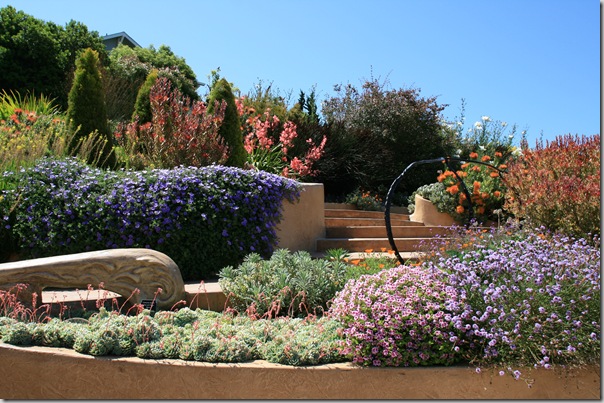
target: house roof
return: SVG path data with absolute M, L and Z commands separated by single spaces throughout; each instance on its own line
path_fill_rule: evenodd
M 138 43 L 125 32 L 121 32 L 117 33 L 103 36 L 102 39 L 106 45 L 110 43 L 123 44 L 132 47 L 142 47 Z

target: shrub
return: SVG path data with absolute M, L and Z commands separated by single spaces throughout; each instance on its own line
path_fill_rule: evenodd
M 68 98 L 67 118 L 70 130 L 75 135 L 68 149 L 74 156 L 82 139 L 93 133 L 102 140 L 101 148 L 103 157 L 99 162 L 102 167 L 115 167 L 115 155 L 113 151 L 113 141 L 108 126 L 102 80 L 99 68 L 98 52 L 87 48 L 76 61 L 76 68 L 73 83 Z M 92 164 L 97 161 L 87 161 Z
M 157 69 L 153 69 L 147 76 L 144 82 L 139 89 L 134 106 L 134 111 L 132 117 L 132 121 L 137 121 L 142 124 L 152 121 L 151 103 L 150 98 L 151 88 L 154 86 L 158 79 L 158 73 Z
M 443 241 L 441 247 L 435 246 L 435 255 L 424 264 L 427 269 L 445 273 L 441 280 L 457 290 L 458 298 L 456 303 L 461 310 L 449 317 L 460 339 L 458 343 L 466 359 L 478 365 L 500 365 L 507 369 L 513 366 L 532 366 L 549 368 L 553 365 L 577 365 L 600 361 L 600 240 L 575 239 L 547 232 L 544 228 L 522 230 L 512 225 L 488 232 L 464 231 L 463 236 Z M 517 380 L 521 373 L 513 371 Z
M 410 214 L 413 214 L 415 210 L 415 196 L 418 195 L 427 200 L 431 201 L 439 212 L 444 212 L 450 214 L 455 211 L 457 204 L 457 200 L 451 193 L 446 191 L 446 188 L 442 182 L 436 182 L 431 184 L 421 186 L 414 192 L 411 195 L 408 199 L 408 210 Z
M 266 316 L 271 317 L 282 315 L 294 316 L 321 313 L 326 309 L 328 303 L 343 285 L 347 265 L 339 261 L 329 261 L 321 259 L 313 259 L 308 252 L 302 251 L 291 253 L 286 249 L 281 249 L 274 252 L 269 260 L 263 260 L 259 254 L 253 254 L 247 255 L 242 263 L 236 268 L 229 266 L 223 268 L 219 273 L 220 277 L 219 282 L 223 291 L 227 295 L 230 305 L 235 309 L 241 311 L 250 311 L 260 317 Z
M 226 102 L 226 107 L 223 120 L 219 130 L 219 134 L 224 140 L 229 149 L 229 155 L 225 165 L 243 168 L 245 163 L 246 155 L 243 143 L 243 137 L 236 102 L 230 85 L 226 79 L 222 78 L 214 84 L 209 95 L 208 104 L 208 110 L 212 113 L 221 107 L 222 101 Z
M 17 171 L 22 168 L 33 166 L 37 160 L 45 156 L 52 156 L 60 158 L 69 156 L 68 145 L 72 142 L 74 135 L 67 127 L 65 120 L 58 116 L 46 115 L 39 115 L 38 113 L 22 109 L 16 108 L 8 120 L 0 120 L 0 172 Z M 102 157 L 98 139 L 91 135 L 82 137 L 73 152 L 82 161 L 92 160 L 97 162 Z M 0 183 L 0 189 L 4 188 Z
M 139 169 L 146 168 L 173 168 L 181 165 L 190 166 L 204 166 L 214 164 L 223 164 L 226 160 L 228 150 L 219 132 L 224 116 L 226 103 L 211 113 L 202 101 L 192 101 L 183 95 L 178 89 L 173 87 L 167 78 L 161 77 L 153 84 L 147 96 L 150 103 L 150 122 L 142 124 L 138 121 L 118 125 L 115 137 L 120 147 L 120 156 L 126 166 Z
M 399 266 L 376 274 L 362 276 L 358 279 L 349 281 L 337 295 L 329 311 L 330 316 L 342 322 L 344 329 L 343 353 L 352 355 L 353 361 L 362 365 L 385 366 L 448 365 L 460 359 L 455 350 L 457 339 L 449 319 L 454 312 L 457 295 L 456 289 L 443 282 L 435 272 L 416 266 Z
M 505 157 L 502 152 L 496 151 L 493 157 L 481 152 L 470 152 L 468 161 L 455 165 L 453 161 L 444 171 L 440 171 L 436 183 L 419 187 L 408 199 L 410 212 L 415 211 L 415 195 L 418 195 L 432 202 L 439 212 L 444 212 L 450 215 L 458 222 L 467 222 L 470 218 L 470 203 L 467 196 L 463 190 L 465 186 L 470 196 L 472 208 L 472 218 L 482 223 L 492 220 L 499 220 L 503 212 L 506 188 L 504 179 L 507 166 L 504 162 Z M 485 165 L 471 161 L 478 161 L 489 164 Z
M 59 111 L 58 106 L 54 105 L 54 100 L 47 97 L 42 94 L 38 96 L 28 92 L 23 96 L 17 92 L 11 91 L 7 92 L 4 88 L 0 94 L 0 120 L 8 121 L 13 114 L 23 110 L 34 113 L 37 115 L 56 115 Z
M 298 128 L 296 124 L 289 120 L 282 121 L 274 111 L 268 107 L 262 112 L 257 112 L 255 108 L 249 105 L 266 104 L 257 99 L 250 101 L 246 97 L 236 100 L 240 117 L 243 121 L 244 147 L 247 154 L 247 164 L 255 169 L 264 170 L 268 172 L 290 177 L 301 179 L 312 177 L 319 173 L 313 167 L 322 156 L 326 141 L 325 135 L 317 146 L 311 137 L 301 138 L 298 133 Z
M 365 82 L 360 90 L 351 85 L 334 87 L 337 95 L 326 100 L 323 104 L 322 113 L 330 130 L 327 140 L 328 148 L 318 167 L 325 175 L 320 178 L 326 185 L 326 191 L 333 185 L 333 179 L 327 176 L 333 174 L 344 179 L 348 176 L 351 189 L 346 191 L 347 194 L 356 187 L 361 187 L 366 190 L 383 192 L 380 196 L 384 197 L 393 180 L 411 163 L 418 160 L 435 158 L 451 154 L 446 141 L 442 135 L 440 114 L 444 108 L 436 103 L 436 98 L 422 98 L 418 89 L 387 89 L 386 85 L 372 79 Z M 407 195 L 420 186 L 432 182 L 429 172 L 418 171 L 401 186 L 401 191 Z M 345 153 L 330 146 L 345 148 Z M 338 157 L 337 161 L 329 160 Z
M 383 207 L 383 202 L 381 197 L 368 191 L 364 191 L 359 188 L 352 193 L 348 194 L 344 202 L 351 204 L 355 206 L 360 210 L 373 211 L 382 211 Z
M 590 234 L 599 234 L 601 222 L 600 215 L 600 165 L 600 134 L 590 136 L 558 136 L 554 141 L 545 143 L 537 142 L 535 149 L 529 149 L 526 143 L 523 144 L 522 155 L 510 165 L 509 172 L 506 176 L 509 188 L 507 200 L 505 207 L 519 218 L 531 220 L 532 225 L 543 225 L 552 230 L 556 230 L 579 237 Z
M 18 192 L 22 201 L 16 209 L 13 235 L 18 239 L 23 257 L 39 257 L 121 247 L 137 247 L 152 248 L 167 254 L 178 264 L 185 280 L 197 280 L 213 276 L 221 267 L 238 263 L 249 253 L 255 252 L 269 257 L 277 240 L 275 226 L 280 217 L 283 198 L 293 201 L 298 195 L 297 184 L 293 181 L 270 174 L 217 166 L 201 168 L 183 167 L 172 170 L 128 171 L 104 171 L 89 167 L 73 159 L 63 160 L 43 159 L 35 167 L 25 170 L 16 180 L 18 191 L 6 191 L 3 195 L 10 200 Z M 6 218 L 1 218 L 0 225 L 7 226 Z

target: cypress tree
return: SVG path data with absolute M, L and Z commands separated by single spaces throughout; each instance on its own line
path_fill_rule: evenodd
M 210 92 L 208 103 L 208 111 L 213 114 L 215 107 L 215 101 L 221 102 L 226 101 L 225 117 L 219 130 L 219 132 L 229 148 L 229 156 L 225 165 L 243 168 L 246 161 L 247 155 L 244 146 L 240 120 L 235 102 L 235 98 L 232 92 L 230 85 L 226 79 L 223 78 L 215 83 Z
M 69 146 L 69 151 L 73 156 L 78 153 L 80 143 L 92 133 L 96 133 L 96 147 L 88 157 L 88 163 L 94 163 L 106 167 L 114 167 L 116 162 L 113 150 L 113 140 L 108 125 L 102 80 L 100 71 L 98 54 L 95 50 L 88 48 L 76 60 L 76 68 L 73 83 L 68 96 L 68 104 L 67 117 L 69 124 L 69 128 L 73 136 Z
M 158 79 L 158 69 L 153 69 L 147 76 L 145 81 L 140 88 L 138 92 L 134 108 L 134 111 L 132 116 L 132 120 L 135 120 L 137 116 L 139 123 L 143 124 L 152 121 L 152 117 L 150 101 L 150 92 L 152 87 Z

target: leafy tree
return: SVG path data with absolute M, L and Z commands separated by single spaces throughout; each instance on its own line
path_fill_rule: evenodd
M 100 163 L 103 166 L 114 167 L 115 161 L 112 137 L 108 125 L 103 92 L 102 79 L 99 68 L 99 59 L 96 50 L 86 49 L 76 61 L 76 68 L 72 87 L 69 93 L 67 116 L 70 130 L 74 135 L 69 147 L 71 153 L 75 154 L 81 142 L 90 135 L 96 136 L 98 140 L 98 147 L 102 147 Z M 98 161 L 87 161 L 92 164 Z
M 122 44 L 111 50 L 109 55 L 110 63 L 106 80 L 111 82 L 111 86 L 108 90 L 115 88 L 113 93 L 108 93 L 108 99 L 125 104 L 130 103 L 125 111 L 121 109 L 124 116 L 131 116 L 134 109 L 134 104 L 137 97 L 138 90 L 152 70 L 157 70 L 159 77 L 167 77 L 175 88 L 192 100 L 200 100 L 197 89 L 200 85 L 195 74 L 184 58 L 176 56 L 167 45 L 163 45 L 156 49 L 152 46 L 145 48 L 131 48 Z M 119 118 L 120 108 L 112 108 L 110 119 Z
M 75 60 L 82 49 L 91 48 L 96 51 L 103 62 L 107 62 L 107 55 L 103 42 L 96 31 L 89 32 L 85 25 L 71 20 L 64 28 L 54 23 L 42 21 L 20 11 L 10 5 L 0 9 L 0 88 L 7 91 L 12 90 L 22 94 L 31 93 L 43 94 L 48 97 L 56 99 L 56 103 L 64 110 L 67 106 L 67 94 L 69 90 Z
M 234 97 L 230 85 L 226 79 L 222 78 L 214 85 L 210 92 L 208 102 L 208 111 L 213 114 L 215 109 L 223 100 L 227 104 L 225 112 L 225 116 L 222 124 L 219 133 L 226 143 L 229 148 L 229 157 L 225 164 L 230 166 L 243 167 L 246 160 L 246 152 L 244 148 L 243 137 L 241 129 L 241 124 Z
M 418 160 L 434 158 L 450 154 L 451 150 L 447 149 L 448 141 L 443 135 L 440 112 L 445 108 L 436 103 L 436 98 L 421 98 L 419 90 L 413 89 L 390 90 L 376 80 L 372 79 L 365 82 L 360 91 L 350 84 L 344 87 L 338 85 L 334 87 L 337 95 L 324 102 L 322 113 L 330 129 L 325 154 L 317 166 L 327 189 L 332 186 L 340 191 L 349 191 L 355 187 L 359 187 L 385 195 L 392 181 L 411 163 Z M 418 169 L 406 178 L 399 188 L 402 193 L 409 194 L 420 186 L 434 181 L 435 169 Z M 346 182 L 344 188 L 333 180 Z

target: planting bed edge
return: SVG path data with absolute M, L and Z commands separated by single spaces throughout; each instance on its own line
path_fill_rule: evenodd
M 521 380 L 514 380 L 511 375 L 500 376 L 497 369 L 484 369 L 478 374 L 474 368 L 465 366 L 443 367 L 386 368 L 364 368 L 348 363 L 331 364 L 311 367 L 294 367 L 259 361 L 234 364 L 197 362 L 177 360 L 151 360 L 132 357 L 96 357 L 80 354 L 70 349 L 42 347 L 21 347 L 0 343 L 0 397 L 6 399 L 281 399 L 601 399 L 600 366 L 587 366 L 579 368 L 525 369 Z

